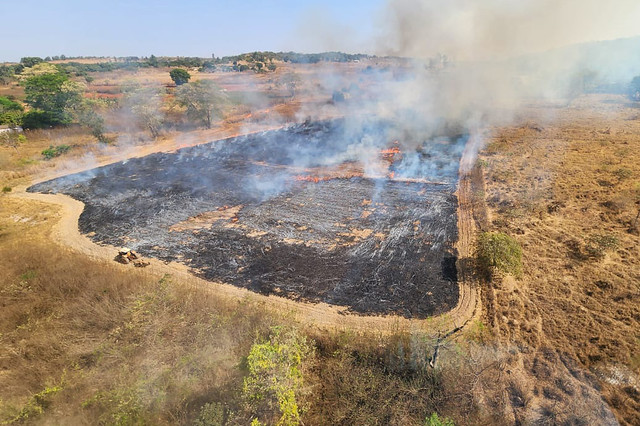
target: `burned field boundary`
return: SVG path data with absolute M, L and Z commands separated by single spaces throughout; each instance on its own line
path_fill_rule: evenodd
M 79 220 L 79 229 L 96 243 L 131 247 L 145 256 L 184 263 L 198 276 L 250 289 L 261 294 L 274 294 L 298 300 L 336 304 L 361 314 L 396 314 L 411 318 L 422 318 L 443 313 L 457 306 L 459 294 L 456 269 L 457 213 L 456 183 L 459 161 L 466 137 L 439 138 L 420 141 L 403 139 L 404 133 L 389 123 L 370 121 L 354 123 L 346 119 L 301 124 L 279 130 L 244 136 L 129 160 L 33 185 L 28 192 L 64 193 L 86 204 Z

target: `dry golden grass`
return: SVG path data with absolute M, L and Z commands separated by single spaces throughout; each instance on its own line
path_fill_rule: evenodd
M 559 371 L 567 364 L 586 371 L 586 379 L 603 387 L 603 394 L 622 424 L 640 424 L 639 360 L 640 325 L 640 241 L 633 223 L 640 207 L 640 123 L 637 110 L 621 96 L 587 96 L 576 101 L 567 109 L 552 111 L 542 108 L 532 108 L 526 116 L 533 121 L 518 128 L 500 129 L 481 157 L 486 167 L 486 192 L 493 228 L 514 236 L 523 247 L 525 272 L 521 281 L 508 278 L 495 281 L 485 294 L 486 319 L 502 342 L 526 346 L 529 355 L 524 356 L 524 368 L 529 392 L 550 397 L 540 398 L 547 403 L 558 404 L 553 399 L 566 398 L 568 390 L 559 385 Z
M 276 318 L 267 308 L 248 301 L 230 302 L 216 297 L 209 292 L 164 279 L 159 282 L 140 270 L 124 271 L 115 264 L 93 261 L 73 252 L 62 249 L 46 239 L 48 223 L 56 214 L 47 205 L 3 199 L 3 209 L 0 225 L 0 267 L 3 273 L 0 279 L 0 338 L 3 351 L 0 361 L 0 421 L 9 421 L 28 414 L 30 422 L 92 424 L 99 420 L 108 423 L 139 419 L 155 424 L 183 423 L 197 415 L 200 406 L 209 400 L 222 399 L 225 393 L 236 393 L 242 382 L 242 370 L 236 367 L 258 334 L 266 334 Z M 37 409 L 25 410 L 29 406 L 30 396 L 57 386 L 63 388 L 40 405 L 46 415 L 38 416 Z M 46 405 L 54 401 L 56 410 L 48 410 Z

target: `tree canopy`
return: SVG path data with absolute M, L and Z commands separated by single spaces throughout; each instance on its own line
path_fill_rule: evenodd
M 179 86 L 187 83 L 191 77 L 191 76 L 186 70 L 179 68 L 175 68 L 177 69 L 173 69 L 170 73 L 171 78 L 177 86 Z
M 200 80 L 179 87 L 176 92 L 176 97 L 177 101 L 181 106 L 186 107 L 187 115 L 193 120 L 202 122 L 207 128 L 211 128 L 213 118 L 222 111 L 226 102 L 226 98 L 223 93 L 214 82 L 206 80 Z
M 53 125 L 70 123 L 72 118 L 71 109 L 83 100 L 81 96 L 84 88 L 79 83 L 71 81 L 66 75 L 59 72 L 42 74 L 34 75 L 22 81 L 24 88 L 26 97 L 25 102 L 34 109 L 47 113 L 49 117 L 52 121 L 48 124 Z

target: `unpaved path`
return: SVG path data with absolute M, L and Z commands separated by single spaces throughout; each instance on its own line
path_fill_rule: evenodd
M 477 314 L 479 298 L 475 287 L 472 283 L 468 269 L 468 261 L 471 255 L 471 245 L 473 234 L 473 224 L 470 199 L 470 188 L 468 176 L 462 176 L 457 193 L 459 200 L 459 212 L 458 216 L 459 238 L 457 245 L 459 256 L 458 266 L 460 295 L 457 306 L 447 313 L 422 320 L 405 318 L 396 316 L 366 316 L 349 313 L 347 308 L 323 303 L 299 302 L 273 295 L 263 296 L 232 285 L 204 280 L 191 274 L 187 266 L 175 262 L 167 263 L 151 258 L 146 258 L 151 264 L 144 270 L 153 277 L 158 279 L 167 273 L 184 284 L 206 289 L 221 297 L 237 299 L 249 298 L 263 303 L 272 308 L 287 311 L 297 320 L 306 325 L 332 329 L 351 329 L 389 333 L 402 329 L 420 330 L 442 336 L 446 336 L 460 329 Z M 107 245 L 98 245 L 79 232 L 78 219 L 84 208 L 83 203 L 63 194 L 49 194 L 27 193 L 24 185 L 15 189 L 11 196 L 29 200 L 35 200 L 59 206 L 60 210 L 60 220 L 51 228 L 51 238 L 57 243 L 74 252 L 100 260 L 113 260 L 119 248 Z M 175 143 L 164 143 L 132 152 L 126 158 L 136 157 L 175 148 Z M 72 170 L 56 171 L 40 177 L 34 183 L 45 181 L 67 173 L 83 171 L 81 166 Z M 124 160 L 120 154 L 117 158 L 107 158 L 90 167 L 96 167 Z M 131 265 L 119 265 L 123 268 L 131 268 Z

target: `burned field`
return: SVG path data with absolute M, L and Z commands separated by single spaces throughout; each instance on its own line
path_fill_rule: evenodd
M 79 221 L 80 231 L 98 243 L 130 247 L 146 256 L 185 263 L 200 277 L 240 286 L 262 294 L 275 294 L 299 300 L 336 304 L 362 314 L 398 314 L 406 317 L 423 318 L 448 311 L 458 303 L 455 244 L 457 237 L 457 200 L 454 194 L 459 160 L 466 141 L 465 137 L 408 140 L 405 134 L 388 123 L 373 121 L 353 123 L 345 119 L 296 125 L 278 130 L 223 140 L 166 153 L 158 153 L 51 180 L 29 188 L 30 192 L 64 193 L 86 204 Z

